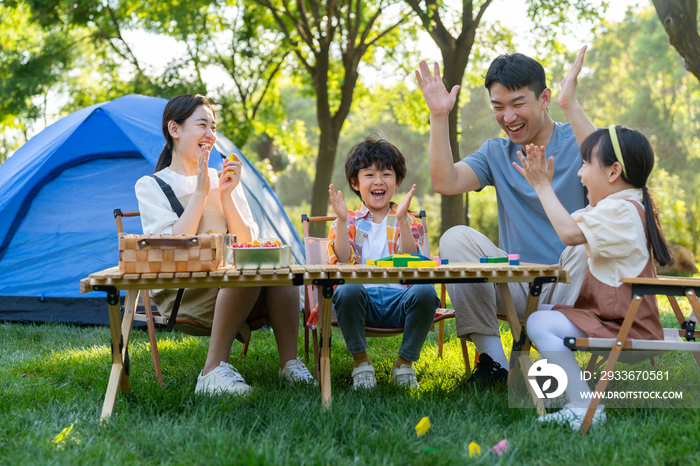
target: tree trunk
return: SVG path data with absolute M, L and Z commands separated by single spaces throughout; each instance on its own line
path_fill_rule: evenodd
M 463 193 L 454 195 L 442 195 L 441 212 L 441 235 L 445 233 L 448 229 L 454 226 L 467 224 L 468 212 L 463 203 L 464 197 Z M 468 51 L 457 54 L 457 49 L 447 50 L 442 50 L 442 54 L 444 66 L 444 72 L 443 81 L 447 90 L 451 90 L 453 86 L 457 85 L 461 86 L 465 71 L 471 47 L 470 46 Z M 450 143 L 452 154 L 452 158 L 455 163 L 461 160 L 459 144 L 459 116 L 460 104 L 459 104 L 461 88 L 457 95 L 453 109 L 449 115 L 448 122 Z M 462 57 L 467 56 L 466 60 Z
M 678 52 L 684 59 L 686 69 L 691 73 L 700 81 L 700 36 L 697 25 L 697 16 L 698 4 L 697 0 L 652 0 L 657 13 L 669 37 L 670 42 Z
M 329 121 L 324 124 L 320 125 L 321 130 L 316 167 L 316 173 L 312 192 L 311 213 L 312 216 L 327 216 L 329 197 L 328 190 L 332 177 L 339 136 L 339 132 L 329 126 L 331 126 L 331 122 Z M 320 222 L 316 222 L 309 225 L 311 237 L 325 237 L 327 224 Z

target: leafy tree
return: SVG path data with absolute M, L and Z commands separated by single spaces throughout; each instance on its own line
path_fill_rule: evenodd
M 44 30 L 32 20 L 32 12 L 26 4 L 0 5 L 0 91 L 0 125 L 3 130 L 2 161 L 8 156 L 11 149 L 15 149 L 15 144 L 8 141 L 7 129 L 21 131 L 26 142 L 28 128 L 44 114 L 46 93 L 61 80 L 66 68 L 66 64 L 74 58 L 74 51 L 72 46 L 79 37 L 65 34 L 61 28 L 55 27 Z
M 286 0 L 254 0 L 272 13 L 279 28 L 288 41 L 300 70 L 309 78 L 316 98 L 317 119 L 320 133 L 315 179 L 312 190 L 311 215 L 325 215 L 328 203 L 328 186 L 331 180 L 341 130 L 350 111 L 359 75 L 359 67 L 369 50 L 376 46 L 403 22 L 403 15 L 386 25 L 382 23 L 383 14 L 388 5 L 382 0 L 351 0 L 299 1 L 291 4 Z M 320 236 L 322 225 L 312 224 L 312 234 Z
M 651 0 L 668 35 L 670 42 L 684 59 L 686 68 L 700 81 L 700 36 L 698 32 L 698 1 L 694 0 Z

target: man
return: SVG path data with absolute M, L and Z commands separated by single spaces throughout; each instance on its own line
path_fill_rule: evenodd
M 544 285 L 540 300 L 544 304 L 573 304 L 579 292 L 586 262 L 586 255 L 584 246 L 567 247 L 561 242 L 548 219 L 534 190 L 511 164 L 519 160 L 516 153 L 527 144 L 545 145 L 547 157 L 554 157 L 554 172 L 552 185 L 558 197 L 570 213 L 585 206 L 585 193 L 577 174 L 582 164 L 579 147 L 583 140 L 578 140 L 570 125 L 554 122 L 546 110 L 551 102 L 551 90 L 547 88 L 544 70 L 540 63 L 522 54 L 500 55 L 491 64 L 485 78 L 485 86 L 489 91 L 494 117 L 508 137 L 487 140 L 478 151 L 457 163 L 453 162 L 449 139 L 448 116 L 454 105 L 459 86 L 455 87 L 448 93 L 440 77 L 439 66 L 435 63 L 433 76 L 424 61 L 416 75 L 431 116 L 429 158 L 432 186 L 437 193 L 448 195 L 480 190 L 487 186 L 494 186 L 497 193 L 500 248 L 495 246 L 486 236 L 467 226 L 454 226 L 444 234 L 440 242 L 440 256 L 455 262 L 478 262 L 481 257 L 500 257 L 510 254 L 520 254 L 521 261 L 548 264 L 558 263 L 571 273 L 571 284 Z M 456 312 L 456 328 L 458 337 L 473 342 L 481 356 L 472 376 L 458 385 L 457 390 L 474 383 L 495 384 L 507 378 L 508 364 L 501 341 L 497 316 L 505 312 L 495 284 L 457 284 L 446 286 Z M 567 116 L 574 114 L 569 110 L 578 105 L 575 94 L 577 77 L 582 65 L 586 46 L 580 52 L 572 69 L 564 80 L 558 102 Z M 528 293 L 528 284 L 510 284 L 509 288 L 519 317 L 523 319 Z

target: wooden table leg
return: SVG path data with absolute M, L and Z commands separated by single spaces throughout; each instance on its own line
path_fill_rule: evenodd
M 514 389 L 517 385 L 520 372 L 522 372 L 526 383 L 526 387 L 535 405 L 538 415 L 542 415 L 546 414 L 543 400 L 537 397 L 534 391 L 527 381 L 528 373 L 532 364 L 529 358 L 531 343 L 526 333 L 525 324 L 521 327 L 508 285 L 507 283 L 499 283 L 498 285 L 513 338 L 513 347 L 509 364 L 508 384 L 509 388 Z M 538 308 L 541 284 L 532 284 L 526 306 L 524 322 L 526 322 L 529 315 Z
M 325 409 L 329 408 L 331 403 L 330 359 L 331 345 L 332 295 L 333 289 L 331 286 L 325 287 L 319 287 L 319 301 L 321 305 L 321 324 L 320 347 L 320 378 L 319 382 L 322 393 L 322 404 Z
M 520 341 L 521 335 L 521 327 L 508 285 L 507 283 L 499 283 L 498 288 L 503 302 L 507 320 L 508 321 L 514 344 Z M 519 361 L 515 353 L 511 351 L 511 357 L 509 361 L 508 387 L 514 388 L 517 384 L 517 375 L 519 368 Z
M 127 394 L 130 389 L 130 378 L 126 373 L 128 368 L 127 349 L 138 296 L 138 291 L 128 291 L 125 303 L 125 312 L 124 319 L 122 319 L 119 301 L 119 291 L 112 289 L 115 291 L 108 291 L 112 362 L 112 367 L 101 416 L 101 420 L 110 417 L 113 411 L 117 395 L 120 387 Z
M 123 366 L 122 355 L 121 351 L 122 347 L 121 318 L 121 311 L 118 299 L 116 304 L 109 304 L 109 311 L 111 342 L 112 367 L 104 402 L 101 417 L 101 421 L 110 417 L 113 411 L 124 367 Z

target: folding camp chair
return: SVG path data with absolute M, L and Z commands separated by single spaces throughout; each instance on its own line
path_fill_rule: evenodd
M 163 387 L 163 379 L 155 330 L 155 324 L 160 324 L 168 327 L 169 318 L 160 314 L 157 310 L 153 310 L 148 290 L 128 290 L 125 303 L 130 302 L 129 295 L 135 292 L 136 296 L 133 300 L 135 309 L 126 309 L 126 312 L 134 311 L 134 321 L 146 322 L 149 336 L 150 344 L 154 367 L 154 371 L 159 385 Z M 211 336 L 211 328 L 205 326 L 193 320 L 178 316 L 175 320 L 174 325 L 177 325 L 177 329 L 190 335 L 199 336 Z M 140 212 L 123 212 L 119 209 L 114 209 L 114 216 L 116 220 L 118 234 L 123 234 L 124 232 L 122 217 L 136 217 L 140 216 Z M 248 333 L 244 338 L 241 354 L 245 358 L 249 347 L 252 333 Z M 143 311 L 138 308 L 139 296 L 143 304 Z
M 302 214 L 302 224 L 307 264 L 327 264 L 327 238 L 309 237 L 308 222 L 319 222 L 334 221 L 336 217 L 310 217 L 306 214 Z M 305 333 L 305 355 L 308 362 L 309 346 L 309 330 L 311 329 L 313 337 L 314 353 L 318 357 L 318 336 L 316 328 L 309 323 L 309 318 L 313 309 L 318 305 L 318 291 L 316 286 L 306 284 L 305 289 L 304 311 Z M 443 283 L 442 287 L 440 308 L 436 309 L 436 314 L 433 322 L 439 324 L 438 337 L 438 356 L 442 358 L 444 339 L 444 319 L 454 318 L 454 310 L 445 308 L 446 291 Z M 365 333 L 366 337 L 390 337 L 403 333 L 403 328 L 381 328 L 365 327 Z M 424 211 L 420 211 L 419 217 L 426 231 L 424 243 L 421 252 L 425 257 L 431 257 L 426 215 Z M 465 364 L 469 373 L 469 360 L 465 342 L 462 341 L 462 347 Z M 334 311 L 331 325 L 338 327 Z M 318 377 L 318 364 L 316 364 L 317 370 Z
M 700 336 L 695 330 L 695 322 L 685 320 L 675 296 L 683 296 L 687 298 L 695 316 L 700 316 L 700 305 L 697 295 L 700 290 L 700 278 L 659 277 L 653 278 L 622 278 L 620 282 L 631 284 L 633 297 L 629 309 L 616 338 L 578 338 L 568 337 L 563 340 L 569 349 L 594 352 L 586 370 L 593 372 L 605 362 L 604 372 L 612 372 L 621 356 L 637 351 L 652 352 L 659 354 L 672 351 L 691 351 L 700 367 L 700 342 L 696 342 L 695 338 Z M 681 328 L 670 329 L 664 328 L 664 340 L 650 340 L 628 339 L 627 336 L 632 325 L 644 295 L 666 295 Z M 600 400 L 596 395 L 592 400 L 579 431 L 585 434 L 588 430 Z M 604 392 L 609 382 L 608 378 L 601 378 L 596 387 L 595 392 L 600 393 Z M 610 351 L 606 361 L 597 361 L 598 357 L 597 353 Z

